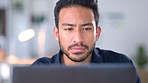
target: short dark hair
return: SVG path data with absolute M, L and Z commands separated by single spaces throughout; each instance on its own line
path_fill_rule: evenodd
M 54 9 L 55 24 L 58 29 L 59 15 L 60 11 L 62 8 L 69 7 L 75 5 L 76 5 L 88 8 L 92 10 L 93 11 L 96 24 L 96 26 L 98 26 L 99 18 L 98 3 L 98 1 L 96 0 L 59 0 L 56 4 L 55 8 Z

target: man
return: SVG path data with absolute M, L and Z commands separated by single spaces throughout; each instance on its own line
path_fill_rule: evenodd
M 56 39 L 59 43 L 60 49 L 59 53 L 54 55 L 52 58 L 46 58 L 48 57 L 41 58 L 34 62 L 32 65 L 42 65 L 59 64 L 63 64 L 68 66 L 84 64 L 95 63 L 129 63 L 133 64 L 131 60 L 129 58 L 122 54 L 107 50 L 102 50 L 98 48 L 95 48 L 95 44 L 98 39 L 100 36 L 101 29 L 99 25 L 98 27 L 99 17 L 98 9 L 97 0 L 59 0 L 56 5 L 55 9 L 54 10 L 55 22 L 56 26 L 54 29 L 54 34 Z M 137 74 L 137 83 L 140 83 L 140 80 Z

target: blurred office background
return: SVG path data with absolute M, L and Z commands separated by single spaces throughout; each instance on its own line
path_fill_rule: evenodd
M 11 66 L 9 65 L 18 64 L 30 64 L 34 62 L 37 58 L 45 56 L 51 57 L 51 56 L 59 51 L 58 43 L 54 38 L 53 32 L 54 22 L 54 18 L 53 11 L 55 4 L 58 0 L 0 0 L 0 60 L 2 65 L 0 66 L 0 70 L 4 70 L 2 68 L 6 68 L 4 72 L 9 71 Z M 137 68 L 138 64 L 147 71 L 147 67 L 148 47 L 148 13 L 147 6 L 148 1 L 146 0 L 99 0 L 100 20 L 100 26 L 102 27 L 102 31 L 100 39 L 97 42 L 96 46 L 101 48 L 103 49 L 107 49 L 115 51 L 126 54 L 129 57 L 133 60 Z M 0 80 L 4 78 L 9 79 L 8 75 L 4 74 L 3 78 L 1 74 Z M 141 74 L 141 77 L 145 77 L 145 75 Z M 138 71 L 142 74 L 144 72 Z

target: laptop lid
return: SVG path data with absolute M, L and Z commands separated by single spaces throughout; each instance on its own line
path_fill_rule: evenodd
M 90 65 L 72 66 L 64 66 L 60 65 L 42 66 L 33 66 L 29 67 L 29 66 L 14 67 L 13 72 L 13 76 L 12 83 L 136 83 L 136 78 L 135 67 L 134 69 L 133 65 L 127 64 L 101 64 L 97 65 L 93 64 L 95 65 Z

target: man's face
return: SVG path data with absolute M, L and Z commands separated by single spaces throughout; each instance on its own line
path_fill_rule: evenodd
M 90 56 L 91 56 L 94 46 L 95 48 L 95 43 L 99 37 L 100 35 L 100 31 L 101 31 L 100 27 L 95 28 L 97 27 L 96 26 L 93 11 L 87 8 L 79 6 L 72 6 L 70 7 L 62 8 L 59 14 L 59 21 L 58 25 L 59 29 L 55 28 L 54 29 L 55 38 L 58 40 L 60 46 L 61 52 L 62 50 L 64 57 L 66 54 L 66 57 L 72 61 L 77 62 L 81 62 L 87 59 L 89 55 Z

